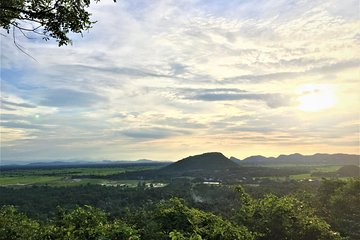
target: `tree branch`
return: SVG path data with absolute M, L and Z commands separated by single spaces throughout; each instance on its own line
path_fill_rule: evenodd
M 35 61 L 38 62 L 36 59 L 29 54 L 25 52 L 22 48 L 22 46 L 17 43 L 16 40 L 15 31 L 15 27 L 13 27 L 13 41 L 15 46 L 23 53 Z

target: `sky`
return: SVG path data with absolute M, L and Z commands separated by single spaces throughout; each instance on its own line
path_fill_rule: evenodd
M 70 34 L 74 44 L 59 48 L 54 40 L 46 42 L 41 39 L 28 39 L 17 32 L 16 39 L 36 61 L 16 49 L 11 35 L 1 36 L 1 159 L 10 161 L 75 159 L 96 160 L 133 160 L 137 159 L 174 160 L 201 153 L 218 151 L 229 157 L 234 156 L 241 159 L 253 155 L 276 156 L 280 154 L 347 153 L 359 154 L 360 84 L 360 2 L 356 0 L 254 0 L 186 0 L 182 1 L 170 0 L 120 0 L 116 3 L 104 0 L 91 6 L 92 19 L 97 21 L 93 28 L 82 35 Z

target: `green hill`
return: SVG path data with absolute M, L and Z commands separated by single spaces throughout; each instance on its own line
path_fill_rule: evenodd
M 360 170 L 359 166 L 353 165 L 347 165 L 342 167 L 336 171 L 337 175 L 343 177 L 359 177 L 360 175 Z
M 176 172 L 200 171 L 205 171 L 224 170 L 228 169 L 239 168 L 239 166 L 221 153 L 217 152 L 211 152 L 198 155 L 192 156 L 185 158 L 167 166 L 162 169 L 163 171 Z
M 295 164 L 293 163 L 300 164 L 324 164 L 333 165 L 331 164 L 338 165 L 359 165 L 360 156 L 353 154 L 323 154 L 319 153 L 312 155 L 304 155 L 297 153 L 294 154 L 286 155 L 280 155 L 277 157 L 265 157 L 260 155 L 256 156 L 252 156 L 240 161 L 235 161 L 239 164 Z M 231 158 L 234 160 L 240 160 L 233 157 Z

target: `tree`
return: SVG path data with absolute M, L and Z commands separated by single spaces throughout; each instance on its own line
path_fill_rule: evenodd
M 105 212 L 90 206 L 79 207 L 70 212 L 60 209 L 56 217 L 50 221 L 45 222 L 41 222 L 31 219 L 19 212 L 12 206 L 3 206 L 0 210 L 0 240 L 41 240 L 45 239 L 54 240 L 81 240 L 85 239 L 90 240 L 106 239 L 121 240 L 139 240 L 137 230 L 117 218 L 113 221 L 109 221 Z
M 81 34 L 92 27 L 95 22 L 90 20 L 91 14 L 86 10 L 90 5 L 91 0 L 2 0 L 0 3 L 0 26 L 6 30 L 9 35 L 11 28 L 14 39 L 14 43 L 19 47 L 16 42 L 15 35 L 15 31 L 19 30 L 24 36 L 28 37 L 28 33 L 33 33 L 42 36 L 43 40 L 55 39 L 58 43 L 59 46 L 66 45 L 72 42 L 68 35 L 69 32 L 79 33 Z M 95 0 L 95 2 L 99 2 L 101 0 Z
M 186 206 L 182 200 L 178 198 L 174 198 L 162 202 L 144 209 L 139 209 L 130 216 L 127 219 L 137 225 L 140 230 L 141 239 L 150 239 L 163 240 L 167 239 L 178 240 L 199 240 L 203 239 L 214 240 L 220 239 L 227 240 L 255 240 L 253 235 L 245 226 L 238 226 L 216 215 Z
M 327 180 L 323 180 L 316 196 L 316 201 L 314 201 L 314 206 L 322 217 L 336 230 L 340 232 L 342 236 L 350 237 L 350 239 L 360 239 L 360 178 L 353 178 L 345 181 L 336 179 Z
M 17 211 L 15 207 L 11 206 L 2 206 L 0 210 L 0 240 L 4 240 L 35 239 L 42 239 L 41 231 L 39 231 L 41 225 L 37 221 L 29 218 L 25 215 Z
M 237 220 L 238 224 L 245 225 L 250 231 L 258 233 L 257 239 L 260 240 L 284 239 L 293 240 L 337 240 L 341 239 L 338 233 L 331 231 L 330 226 L 323 220 L 316 215 L 314 210 L 296 198 L 291 196 L 278 197 L 272 194 L 268 194 L 264 198 L 258 199 L 253 199 L 246 193 L 244 191 L 242 187 L 237 187 L 242 203 L 237 216 Z
M 130 240 L 135 240 L 139 239 L 136 230 L 129 226 L 121 220 L 117 219 L 112 222 L 107 220 L 107 214 L 100 210 L 90 206 L 85 206 L 83 207 L 79 207 L 70 212 L 67 212 L 61 209 L 59 211 L 56 218 L 52 222 L 52 224 L 48 225 L 45 231 L 45 239 L 51 239 L 58 240 L 56 239 L 80 240 L 85 239 L 90 240 L 105 239 Z

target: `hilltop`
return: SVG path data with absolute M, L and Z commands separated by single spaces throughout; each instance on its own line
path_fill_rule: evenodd
M 222 170 L 238 168 L 238 165 L 225 156 L 219 152 L 210 152 L 202 154 L 188 157 L 171 164 L 163 168 L 162 167 L 162 171 L 176 172 L 197 171 L 201 170 L 202 171 L 207 171 Z

